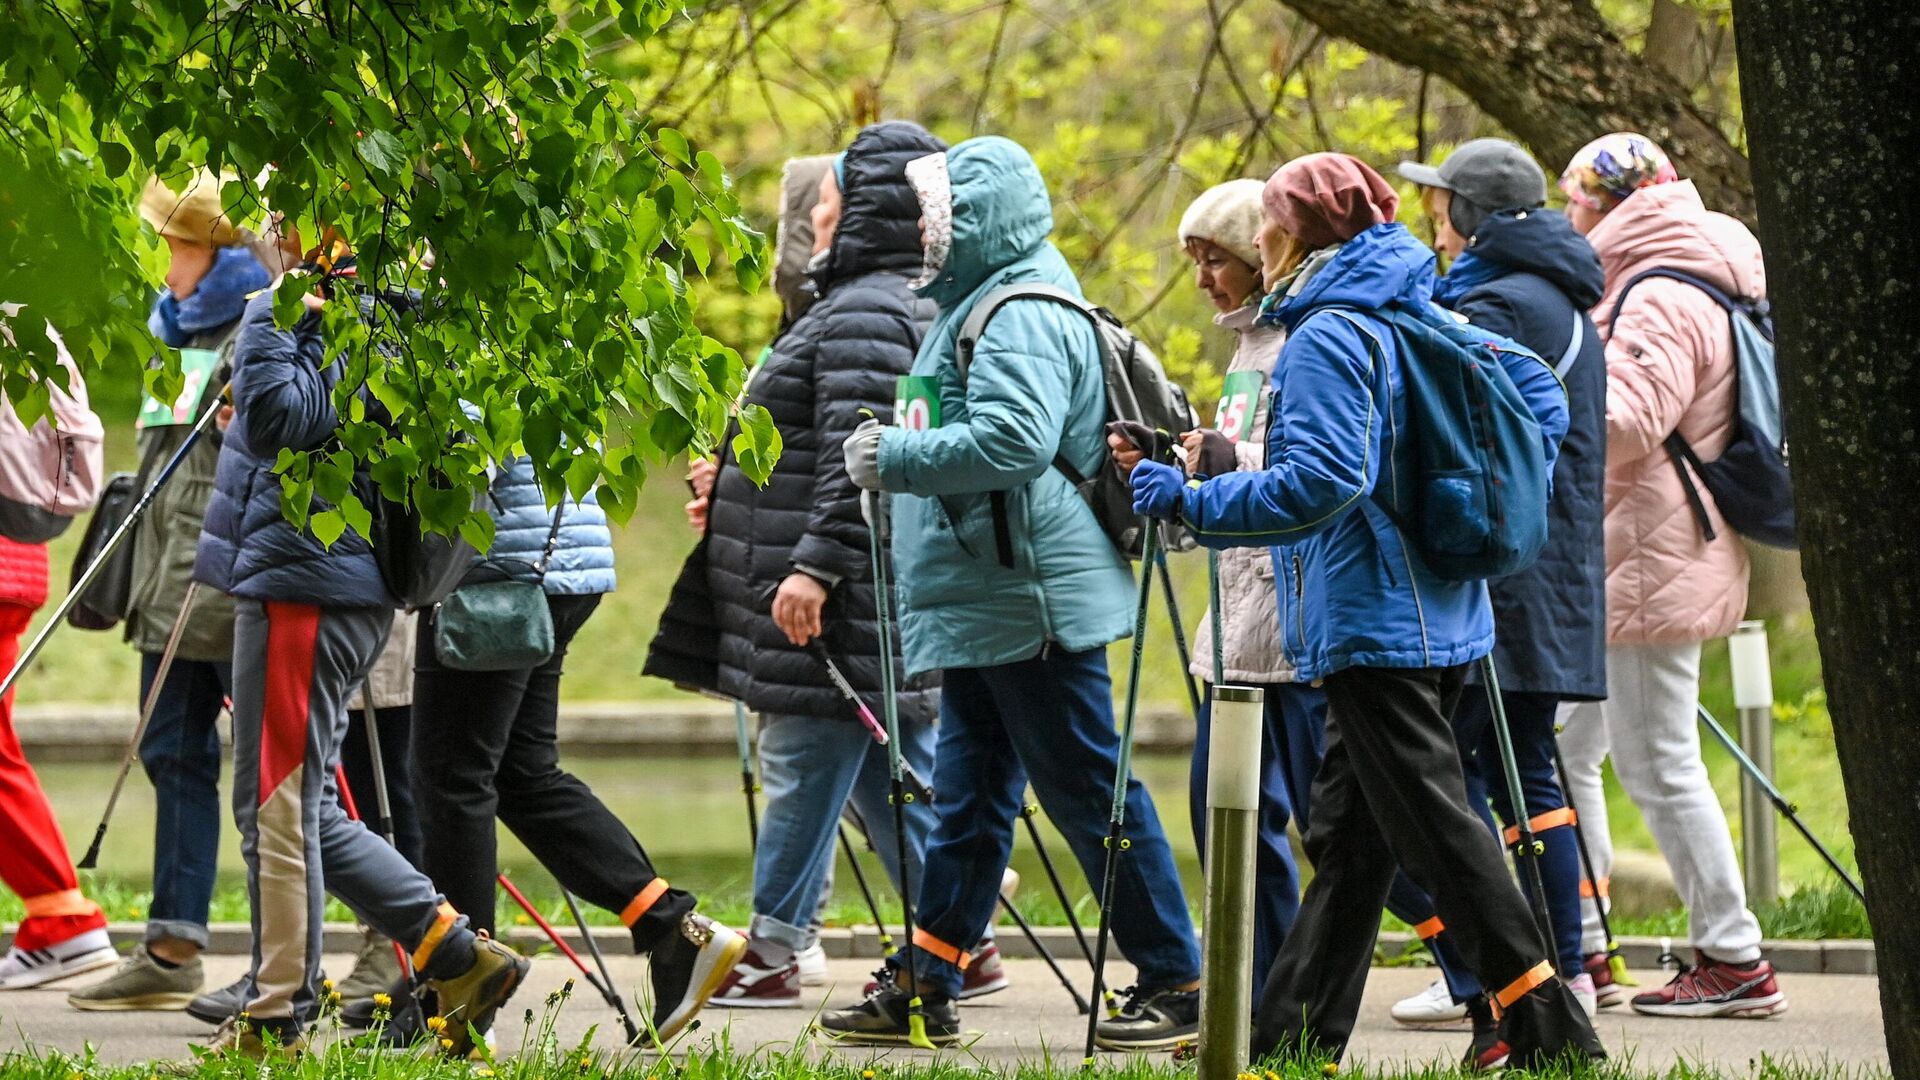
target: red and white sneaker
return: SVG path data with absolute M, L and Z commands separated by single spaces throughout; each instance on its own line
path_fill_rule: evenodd
M 1615 981 L 1608 954 L 1601 952 L 1585 956 L 1583 964 L 1584 973 L 1592 978 L 1596 1008 L 1601 1010 L 1615 1008 L 1627 1003 L 1627 991 L 1622 985 Z
M 963 973 L 962 986 L 957 996 L 957 1000 L 967 1000 L 991 994 L 1006 989 L 1009 983 L 1000 952 L 994 942 L 988 941 L 973 951 L 970 963 Z
M 801 1004 L 801 985 L 800 966 L 796 960 L 780 966 L 766 964 L 754 949 L 750 948 L 740 961 L 728 972 L 719 989 L 708 1002 L 710 1006 L 736 1008 L 774 1008 L 797 1007 Z
M 1779 988 L 1772 965 L 1763 958 L 1745 966 L 1719 962 L 1696 950 L 1694 966 L 1682 965 L 1678 974 L 1665 987 L 1633 997 L 1631 1005 L 1636 1012 L 1657 1016 L 1706 1018 L 1711 1017 L 1760 1018 L 1782 1014 L 1787 1008 L 1786 998 Z

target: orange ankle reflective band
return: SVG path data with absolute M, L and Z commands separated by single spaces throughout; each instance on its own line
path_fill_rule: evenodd
M 632 927 L 666 893 L 669 887 L 666 879 L 657 877 L 644 887 L 620 913 L 620 919 L 625 926 Z
M 1553 979 L 1555 973 L 1551 963 L 1543 960 L 1518 979 L 1508 985 L 1494 995 L 1492 1003 L 1496 1017 L 1531 991 Z
M 1535 835 L 1554 828 L 1573 826 L 1577 819 L 1573 811 L 1565 807 L 1545 812 L 1530 819 L 1529 824 L 1530 829 Z M 1510 827 L 1505 832 L 1505 841 L 1510 846 L 1520 842 L 1520 832 L 1518 827 Z
M 1597 882 L 1588 880 L 1583 878 L 1580 882 L 1579 889 L 1580 896 L 1585 899 L 1594 899 L 1596 895 L 1600 898 L 1610 898 L 1610 878 L 1600 878 Z
M 427 931 L 420 944 L 414 951 L 411 958 L 413 967 L 416 972 L 426 967 L 434 951 L 460 916 L 450 903 L 441 902 L 436 922 Z
M 955 965 L 963 971 L 966 970 L 971 960 L 971 954 L 966 950 L 957 948 L 936 938 L 923 928 L 915 927 L 912 938 L 912 943 L 932 955 Z
M 87 899 L 80 889 L 75 888 L 57 892 L 47 893 L 22 899 L 27 918 L 46 917 L 83 916 L 98 914 L 100 909 L 91 901 Z
M 1440 917 L 1436 916 L 1417 924 L 1413 929 L 1417 936 L 1424 941 L 1428 941 L 1440 934 L 1445 928 L 1444 924 Z

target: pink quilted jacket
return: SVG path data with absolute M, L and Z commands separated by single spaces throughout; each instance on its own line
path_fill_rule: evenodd
M 1746 608 L 1749 565 L 1743 542 L 1721 519 L 1704 487 L 1699 488 L 1719 539 L 1706 541 L 1662 440 L 1677 429 L 1709 461 L 1719 456 L 1732 435 L 1735 360 L 1728 316 L 1713 300 L 1694 287 L 1670 279 L 1652 278 L 1634 287 L 1616 325 L 1609 325 L 1622 287 L 1639 272 L 1656 267 L 1681 270 L 1710 281 L 1734 296 L 1756 298 L 1766 295 L 1759 242 L 1740 221 L 1706 209 L 1691 181 L 1641 188 L 1613 211 L 1588 235 L 1606 270 L 1607 292 L 1592 314 L 1608 345 L 1606 529 L 1609 641 L 1626 644 L 1682 644 L 1723 636 L 1731 632 Z

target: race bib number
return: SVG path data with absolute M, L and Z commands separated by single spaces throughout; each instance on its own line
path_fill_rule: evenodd
M 180 394 L 171 405 L 150 397 L 146 398 L 136 420 L 136 429 L 191 424 L 197 419 L 195 412 L 207 384 L 218 364 L 218 353 L 212 349 L 184 348 L 180 350 L 183 385 Z
M 1231 373 L 1224 380 L 1222 395 L 1214 422 L 1214 428 L 1232 442 L 1241 442 L 1247 437 L 1254 422 L 1265 378 L 1260 372 L 1250 370 Z
M 937 379 L 927 376 L 901 376 L 898 381 L 894 406 L 894 418 L 897 426 L 910 430 L 923 431 L 937 429 L 940 425 L 940 405 Z

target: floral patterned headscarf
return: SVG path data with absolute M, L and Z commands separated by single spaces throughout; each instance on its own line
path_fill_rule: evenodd
M 1648 137 L 1631 131 L 1603 135 L 1578 151 L 1561 176 L 1559 186 L 1571 201 L 1593 210 L 1606 210 L 1641 188 L 1674 181 L 1680 178 L 1667 154 Z

